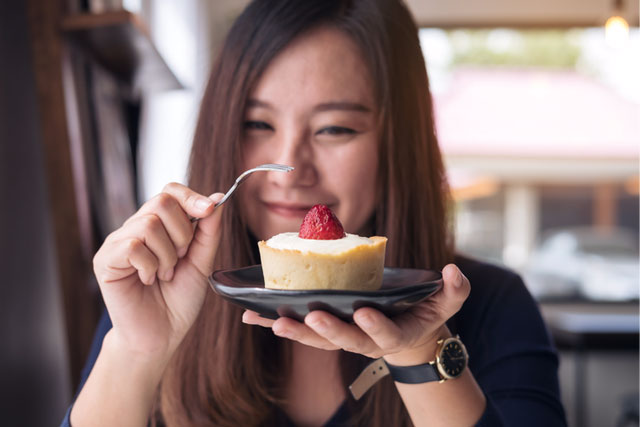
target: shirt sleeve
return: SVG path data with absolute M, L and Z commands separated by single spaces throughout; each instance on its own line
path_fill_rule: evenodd
M 101 348 L 103 340 L 107 332 L 111 329 L 112 325 L 106 309 L 104 309 L 97 326 L 87 360 L 81 374 L 80 384 L 75 394 L 74 401 L 84 385 L 95 363 Z M 73 402 L 68 408 L 60 427 L 71 427 L 70 420 L 70 413 L 73 406 Z
M 486 396 L 487 403 L 485 411 L 477 425 L 482 427 L 509 426 L 566 426 L 564 410 L 560 400 L 558 377 L 558 358 L 545 325 L 536 304 L 519 276 L 496 267 L 490 274 L 471 279 L 472 293 L 461 311 L 459 318 L 461 339 L 467 344 L 469 355 L 469 368 Z

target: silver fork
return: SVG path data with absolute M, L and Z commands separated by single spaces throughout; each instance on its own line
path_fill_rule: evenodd
M 251 174 L 255 172 L 262 171 L 272 171 L 289 172 L 295 169 L 294 167 L 278 164 L 264 164 L 248 170 L 239 175 L 232 186 L 225 194 L 221 200 L 215 204 L 215 208 L 216 208 L 226 202 L 228 199 L 245 179 Z M 200 218 L 191 217 L 190 220 L 192 223 L 196 223 Z

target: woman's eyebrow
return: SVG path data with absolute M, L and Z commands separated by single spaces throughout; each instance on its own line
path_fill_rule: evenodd
M 321 112 L 333 110 L 341 110 L 361 112 L 367 113 L 368 112 L 372 112 L 370 108 L 362 104 L 355 102 L 330 102 L 326 103 L 319 104 L 314 107 L 314 112 Z
M 314 107 L 312 112 L 324 112 L 334 110 L 351 111 L 367 113 L 373 111 L 369 107 L 357 102 L 335 101 L 337 102 L 328 102 L 319 104 Z M 252 98 L 247 101 L 247 108 L 263 108 L 271 110 L 276 110 L 276 108 L 268 102 L 253 98 Z
M 252 98 L 249 98 L 247 102 L 247 108 L 264 108 L 273 110 L 275 109 L 272 105 L 267 102 Z

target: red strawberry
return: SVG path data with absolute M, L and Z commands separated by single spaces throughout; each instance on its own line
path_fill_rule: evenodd
M 304 239 L 325 240 L 333 240 L 345 237 L 345 233 L 342 225 L 330 208 L 325 205 L 318 204 L 313 206 L 306 215 L 302 223 L 299 233 L 299 237 Z

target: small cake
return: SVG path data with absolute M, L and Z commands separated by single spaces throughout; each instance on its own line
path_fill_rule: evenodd
M 265 287 L 275 289 L 302 290 L 325 289 L 374 291 L 380 288 L 382 281 L 386 243 L 386 237 L 373 236 L 369 238 L 345 233 L 340 221 L 326 205 L 315 205 L 305 216 L 299 233 L 292 232 L 279 234 L 267 240 L 258 243 L 261 258 Z

